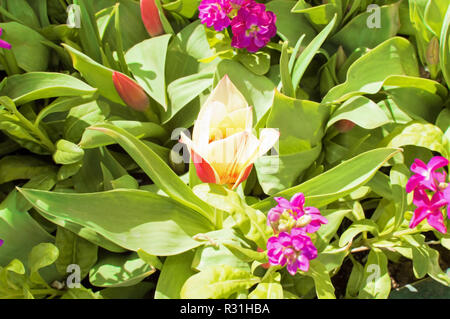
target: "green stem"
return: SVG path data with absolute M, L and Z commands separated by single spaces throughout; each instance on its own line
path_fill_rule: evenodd
M 52 154 L 56 151 L 56 148 L 52 141 L 38 128 L 40 127 L 35 126 L 24 116 L 17 110 L 14 113 L 23 124 L 39 138 L 43 145 L 45 145 Z

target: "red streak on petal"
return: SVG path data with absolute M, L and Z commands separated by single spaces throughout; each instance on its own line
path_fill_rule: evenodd
M 195 166 L 197 174 L 201 181 L 205 183 L 213 183 L 217 184 L 219 181 L 216 180 L 216 176 L 214 170 L 208 162 L 206 161 L 199 155 L 193 150 L 191 150 L 191 154 L 192 160 Z
M 248 166 L 247 166 L 245 170 L 240 179 L 237 180 L 233 186 L 232 189 L 236 189 L 240 184 L 248 178 L 250 174 L 253 167 L 253 164 L 252 164 Z

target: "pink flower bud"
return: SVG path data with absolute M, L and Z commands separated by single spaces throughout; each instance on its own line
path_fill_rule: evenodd
M 159 12 L 154 0 L 140 0 L 140 5 L 142 20 L 150 36 L 153 37 L 163 34 L 164 32 Z
M 143 89 L 133 80 L 124 74 L 119 72 L 113 72 L 112 79 L 115 87 L 119 95 L 126 104 L 135 110 L 143 112 L 147 110 L 149 106 L 149 99 L 147 95 Z

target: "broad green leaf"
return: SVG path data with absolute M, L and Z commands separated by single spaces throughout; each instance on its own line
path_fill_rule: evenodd
M 167 133 L 165 129 L 159 125 L 155 123 L 150 122 L 130 121 L 126 121 L 118 120 L 116 121 L 111 121 L 110 123 L 115 126 L 121 128 L 125 130 L 134 136 L 139 139 L 150 138 L 155 138 L 161 140 L 167 137 Z M 116 143 L 114 139 L 103 133 L 98 131 L 90 130 L 85 130 L 82 136 L 81 140 L 79 144 L 81 148 L 87 149 L 110 145 Z
M 30 270 L 30 277 L 31 281 L 38 284 L 43 283 L 45 284 L 45 280 L 41 276 L 39 273 L 39 270 L 52 264 L 57 260 L 59 254 L 59 250 L 54 244 L 50 243 L 40 243 L 32 248 L 29 254 L 28 259 L 28 266 Z
M 358 295 L 358 299 L 386 299 L 389 295 L 391 288 L 391 280 L 389 275 L 387 266 L 388 264 L 388 260 L 386 256 L 380 249 L 376 248 L 372 248 L 369 254 L 368 259 L 364 268 L 364 274 L 363 283 L 360 291 Z
M 213 73 L 197 73 L 199 74 L 194 74 L 184 77 L 178 79 L 172 82 L 168 85 L 167 90 L 168 95 L 171 102 L 171 107 L 167 110 L 170 115 L 173 116 L 178 113 L 181 109 L 198 96 L 204 91 L 212 86 L 213 82 Z
M 184 284 L 188 278 L 195 274 L 191 267 L 192 260 L 194 256 L 194 251 L 188 251 L 182 254 L 167 257 L 164 262 L 157 284 L 155 294 L 155 299 L 181 299 L 180 293 Z
M 259 282 L 261 278 L 253 276 L 250 272 L 234 268 L 227 265 L 220 265 L 211 267 L 189 278 L 184 284 L 180 294 L 183 299 L 221 299 L 229 297 L 232 294 L 251 287 Z
M 382 6 L 381 6 L 376 14 L 379 14 L 380 20 L 378 21 L 381 27 L 373 26 L 368 26 L 371 22 L 373 25 L 373 17 L 374 13 L 371 11 L 364 12 L 354 18 L 337 32 L 331 39 L 332 42 L 343 46 L 348 53 L 352 52 L 356 49 L 362 47 L 374 48 L 374 47 L 395 36 L 400 28 L 399 13 L 399 8 L 400 2 Z
M 412 145 L 424 147 L 434 151 L 439 152 L 444 155 L 448 155 L 443 145 L 444 141 L 443 136 L 443 132 L 436 126 L 428 123 L 414 122 L 407 123 L 409 124 L 397 126 L 380 144 L 385 145 L 388 147 L 401 147 L 407 145 Z
M 292 14 L 290 9 L 294 10 L 293 9 L 295 5 L 294 1 L 288 0 L 275 0 L 267 3 L 266 6 L 267 10 L 274 12 L 277 17 L 276 23 L 277 31 L 281 38 L 288 40 L 292 44 L 296 43 L 300 37 L 304 34 L 305 36 L 305 43 L 310 43 L 314 38 L 317 34 L 316 30 L 311 26 L 306 17 L 302 15 Z
M 167 49 L 171 35 L 169 34 L 152 38 L 144 41 L 132 47 L 125 55 L 126 62 L 130 70 L 133 74 L 137 81 L 148 94 L 166 110 L 167 110 L 166 84 L 165 77 L 165 68 Z
M 52 165 L 48 162 L 40 159 L 36 157 L 24 155 L 12 155 L 10 156 L 4 156 L 0 161 L 0 184 L 6 183 L 11 181 L 18 180 L 30 179 L 36 176 L 53 173 L 55 172 L 56 167 Z
M 306 204 L 320 208 L 348 194 L 368 182 L 375 174 L 388 160 L 401 151 L 400 149 L 390 148 L 381 148 L 372 150 L 359 155 L 350 160 L 346 161 L 322 174 L 311 179 L 299 185 L 274 195 L 289 198 L 297 193 L 302 192 L 306 195 Z M 271 207 L 275 206 L 275 202 L 272 197 L 252 205 L 253 208 L 265 211 L 268 211 Z M 333 183 L 328 182 L 333 180 Z
M 56 235 L 55 244 L 59 251 L 59 256 L 55 263 L 57 269 L 61 274 L 66 275 L 67 273 L 67 267 L 72 264 L 77 264 L 80 268 L 80 275 L 82 280 L 88 274 L 90 269 L 97 262 L 97 256 L 98 246 L 78 236 L 72 232 L 61 227 L 58 227 Z
M 126 105 L 120 97 L 115 88 L 112 78 L 113 70 L 110 69 L 100 64 L 93 60 L 88 56 L 66 44 L 62 44 L 63 46 L 70 55 L 72 59 L 73 65 L 76 70 L 78 70 L 85 80 L 92 86 L 98 89 L 98 92 L 105 97 L 114 102 L 122 105 Z
M 103 123 L 109 111 L 108 104 L 101 100 L 97 100 L 71 108 L 64 123 L 64 139 L 73 143 L 78 143 L 82 137 L 87 127 L 94 125 L 98 123 Z
M 17 62 L 17 65 L 26 72 L 45 71 L 47 70 L 49 60 L 50 60 L 50 49 L 43 44 L 48 41 L 48 40 L 39 33 L 23 24 L 16 22 L 8 22 L 4 23 L 0 23 L 0 28 L 3 30 L 2 39 L 11 44 L 11 52 Z
M 6 0 L 6 5 L 8 12 L 30 27 L 34 29 L 40 28 L 40 24 L 38 18 L 33 10 L 26 0 Z
M 324 97 L 323 102 L 342 102 L 355 95 L 370 94 L 377 93 L 382 87 L 384 82 L 389 76 L 398 75 L 419 76 L 418 62 L 415 54 L 415 50 L 411 43 L 404 38 L 398 37 L 394 37 L 384 42 L 361 57 L 349 67 L 347 74 L 347 80 L 342 84 L 335 87 Z M 383 64 L 382 68 L 378 67 Z
M 136 254 L 134 253 L 119 254 L 105 253 L 100 255 L 97 263 L 90 269 L 89 276 L 89 280 L 92 285 L 99 287 L 125 287 L 132 286 L 140 282 L 155 272 L 157 270 L 151 267 Z
M 261 50 L 255 53 L 250 53 L 247 51 L 240 51 L 237 56 L 237 60 L 241 62 L 247 69 L 254 73 L 258 75 L 263 75 L 267 73 L 270 69 L 270 65 L 271 55 L 267 52 Z
M 340 120 L 349 120 L 358 125 L 366 129 L 374 129 L 390 122 L 384 111 L 374 102 L 363 96 L 358 96 L 351 98 L 341 105 L 332 115 L 327 124 L 327 128 L 328 128 Z
M 54 97 L 91 95 L 95 93 L 96 89 L 79 80 L 74 77 L 61 73 L 39 72 L 31 72 L 23 74 L 8 77 L 5 84 L 0 91 L 0 95 L 5 95 L 12 99 L 17 106 L 37 99 L 42 99 Z
M 27 266 L 28 256 L 31 250 L 34 246 L 45 242 L 50 243 L 54 242 L 54 237 L 47 232 L 26 212 L 18 210 L 16 206 L 17 195 L 17 191 L 13 191 L 9 195 L 0 205 L 0 233 L 4 243 L 1 248 L 3 253 L 0 256 L 0 265 L 3 266 L 7 265 L 10 261 L 16 258 L 22 261 Z M 50 273 L 54 280 L 59 276 Z M 26 234 L 26 236 L 17 236 L 17 234 Z
M 88 193 L 84 194 L 48 192 L 26 189 L 21 189 L 22 194 L 39 210 L 47 214 L 88 228 L 102 235 L 119 246 L 135 251 L 141 248 L 151 254 L 163 256 L 176 254 L 199 246 L 201 243 L 192 239 L 195 234 L 208 232 L 213 226 L 204 217 L 192 210 L 187 208 L 168 198 L 144 191 L 136 190 L 126 190 L 122 189 L 97 193 Z M 167 237 L 168 232 L 171 236 Z
M 152 180 L 154 183 L 175 200 L 186 206 L 198 211 L 211 221 L 213 214 L 212 208 L 196 196 L 190 188 L 161 160 L 157 154 L 143 143 L 129 133 L 124 130 L 109 124 L 103 124 L 90 128 L 103 132 L 116 140 L 128 153 Z

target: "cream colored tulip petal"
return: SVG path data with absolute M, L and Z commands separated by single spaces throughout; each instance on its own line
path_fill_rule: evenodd
M 209 133 L 212 119 L 214 115 L 214 111 L 213 107 L 206 107 L 202 109 L 198 118 L 195 122 L 193 132 L 193 141 L 197 148 L 204 149 L 209 142 Z
M 248 107 L 249 108 L 240 109 L 232 112 L 228 114 L 218 123 L 212 123 L 210 130 L 210 141 L 222 139 L 246 130 L 251 130 L 252 126 L 252 108 Z
M 206 103 L 209 103 L 213 101 L 219 101 L 223 103 L 227 108 L 229 112 L 242 108 L 249 107 L 247 102 L 242 94 L 231 81 L 226 74 L 220 81 L 207 100 Z

